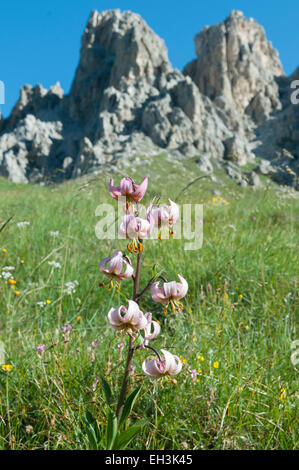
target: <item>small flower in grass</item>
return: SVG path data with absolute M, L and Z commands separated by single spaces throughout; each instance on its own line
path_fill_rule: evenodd
M 30 223 L 29 221 L 21 221 L 23 222 L 19 222 L 17 223 L 17 227 L 18 227 L 22 228 L 27 226 L 31 224 Z
M 225 293 L 224 296 L 225 299 L 228 299 L 229 297 L 228 293 Z
M 16 269 L 12 266 L 4 266 L 1 271 L 0 278 L 7 280 L 11 279 L 15 279 L 14 278 L 12 274 L 11 271 L 15 270 Z
M 182 368 L 182 364 L 178 356 L 176 356 L 165 350 L 161 349 L 164 359 L 158 358 L 151 360 L 147 359 L 142 363 L 142 368 L 145 374 L 151 378 L 156 379 L 165 376 L 169 375 L 171 376 L 179 374 Z
M 7 253 L 7 249 L 5 247 L 4 249 L 3 247 L 2 252 L 6 254 Z
M 280 399 L 283 403 L 285 401 L 286 397 L 286 392 L 285 388 L 281 387 L 280 390 Z
M 119 282 L 132 277 L 134 270 L 128 258 L 124 258 L 123 254 L 120 250 L 115 250 L 112 256 L 102 259 L 100 263 L 100 270 L 108 277 L 114 279 Z
M 68 323 L 66 323 L 62 328 L 61 326 L 61 330 L 63 331 L 62 337 L 63 336 L 65 342 L 68 342 L 70 338 L 70 332 L 72 328 L 72 326 Z
M 77 280 L 73 281 L 71 281 L 64 284 L 65 290 L 64 288 L 64 293 L 71 295 L 75 293 L 76 289 L 76 288 L 79 284 Z
M 131 365 L 130 369 L 132 373 L 133 372 L 134 372 L 136 368 L 136 366 L 135 365 Z
M 246 330 L 249 330 L 249 326 L 247 324 L 245 327 Z
M 186 280 L 178 273 L 178 277 L 180 282 L 173 281 L 169 282 L 164 282 L 162 288 L 159 284 L 159 281 L 154 283 L 151 288 L 151 294 L 153 300 L 160 303 L 167 304 L 171 303 L 173 311 L 177 310 L 180 311 L 182 310 L 182 304 L 177 302 L 187 294 L 188 288 L 188 284 Z M 167 314 L 167 307 L 166 312 Z
M 121 344 L 117 344 L 116 348 L 117 346 L 117 350 L 118 348 L 121 352 L 122 351 L 124 347 L 124 343 L 119 343 Z
M 128 309 L 122 305 L 118 309 L 111 308 L 108 314 L 108 319 L 113 329 L 118 331 L 135 332 L 146 327 L 148 321 L 144 314 L 140 311 L 138 304 L 132 300 L 129 300 L 128 305 Z
M 196 342 L 196 337 L 193 337 L 192 340 L 194 342 Z
M 190 372 L 190 373 L 192 380 L 195 380 L 197 376 L 197 372 L 196 369 L 192 369 Z
M 40 357 L 42 358 L 44 353 L 45 347 L 46 347 L 45 344 L 39 344 L 36 349 L 37 352 Z
M 25 263 L 24 259 L 21 259 L 20 262 L 22 264 L 24 264 Z
M 200 361 L 204 361 L 205 359 L 203 356 L 199 355 L 197 355 L 197 359 Z
M 13 368 L 13 365 L 9 364 L 4 364 L 0 367 L 2 367 L 3 371 L 8 372 Z
M 91 354 L 91 362 L 94 362 L 95 360 L 95 350 L 98 346 L 98 344 L 93 341 L 90 346 L 87 347 L 87 351 L 88 355 Z
M 15 285 L 16 283 L 17 282 L 13 279 L 9 279 L 8 282 L 9 285 Z
M 95 377 L 92 385 L 92 390 L 95 391 L 96 391 L 96 388 L 99 382 L 99 378 L 97 377 Z
M 47 305 L 51 304 L 51 300 L 47 299 L 46 301 L 46 305 Z
M 59 262 L 53 261 L 48 261 L 48 263 L 51 267 L 52 266 L 54 267 L 52 268 L 61 269 L 61 264 Z
M 252 218 L 252 221 L 256 221 L 256 217 L 254 215 Z
M 213 367 L 216 369 L 220 368 L 219 367 L 219 363 L 220 362 L 216 361 L 213 363 Z
M 78 319 L 76 320 L 80 322 L 82 319 L 82 318 L 79 314 L 76 319 Z
M 14 295 L 16 296 L 18 296 L 22 293 L 19 291 L 14 291 Z
M 51 237 L 56 238 L 59 236 L 59 231 L 50 231 L 49 234 Z
M 26 433 L 28 434 L 32 434 L 34 430 L 32 426 L 33 425 L 27 425 L 25 428 Z
M 243 294 L 239 294 L 239 298 L 242 299 L 243 298 Z

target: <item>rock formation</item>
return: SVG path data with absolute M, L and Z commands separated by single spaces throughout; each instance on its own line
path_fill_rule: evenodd
M 277 151 L 282 152 L 280 170 L 291 152 L 293 168 L 297 168 L 294 162 L 298 160 L 298 107 L 290 104 L 288 93 L 290 80 L 285 77 L 277 53 L 266 39 L 263 29 L 254 20 L 245 18 L 241 12 L 234 12 L 221 24 L 205 28 L 195 39 L 197 58 L 186 66 L 183 73 L 172 68 L 164 43 L 136 13 L 113 11 L 92 12 L 83 35 L 80 58 L 70 93 L 66 96 L 58 83 L 46 91 L 40 84 L 33 88 L 29 85 L 22 87 L 18 101 L 7 119 L 0 119 L 0 173 L 15 182 L 49 182 L 80 176 L 110 162 L 112 166 L 117 159 L 140 154 L 153 155 L 165 150 L 176 155 L 199 155 L 202 169 L 212 170 L 211 159 L 242 165 L 255 160 L 255 154 L 273 161 Z M 285 142 L 288 156 L 282 151 Z M 261 168 L 261 173 L 269 167 L 265 164 Z M 277 179 L 286 182 L 282 175 Z M 276 172 L 274 164 L 271 174 Z

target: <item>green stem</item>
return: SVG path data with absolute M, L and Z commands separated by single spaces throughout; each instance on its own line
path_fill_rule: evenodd
M 116 415 L 118 423 L 119 423 L 122 411 L 126 397 L 127 393 L 128 385 L 131 369 L 134 352 L 134 340 L 132 336 L 130 336 L 129 339 L 126 364 L 123 378 L 122 383 L 121 389 L 118 400 Z M 142 253 L 140 252 L 137 256 L 136 274 L 135 275 L 133 289 L 133 300 L 138 303 L 138 294 L 140 277 L 141 259 Z

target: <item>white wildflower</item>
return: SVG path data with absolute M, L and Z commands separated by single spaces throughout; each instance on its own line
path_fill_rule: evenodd
M 24 227 L 30 225 L 30 222 L 28 221 L 24 221 L 17 223 L 17 226 L 20 227 Z
M 76 288 L 79 284 L 77 280 L 74 281 L 71 281 L 64 284 L 65 287 L 64 292 L 65 293 L 67 293 L 69 295 L 75 294 Z
M 9 279 L 14 279 L 14 278 L 10 271 L 2 271 L 1 275 L 0 276 L 2 278 L 6 280 Z
M 59 262 L 53 261 L 48 261 L 48 263 L 49 265 L 55 267 L 53 268 L 61 269 L 61 264 Z
M 51 236 L 54 238 L 58 237 L 59 235 L 59 231 L 50 231 L 49 234 Z

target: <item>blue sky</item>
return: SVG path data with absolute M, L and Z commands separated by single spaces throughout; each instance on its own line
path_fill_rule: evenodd
M 298 0 L 271 1 L 267 0 L 236 1 L 214 0 L 209 2 L 205 0 L 151 0 L 147 1 L 127 0 L 110 1 L 70 0 L 17 1 L 1 2 L 0 19 L 0 79 L 6 84 L 5 104 L 0 107 L 4 117 L 9 114 L 19 95 L 19 88 L 28 82 L 33 85 L 40 83 L 47 88 L 59 80 L 65 92 L 69 91 L 79 58 L 80 40 L 91 10 L 95 9 L 99 11 L 117 8 L 134 11 L 140 14 L 154 31 L 164 39 L 169 52 L 169 58 L 174 67 L 182 69 L 184 65 L 195 57 L 193 38 L 205 25 L 211 25 L 219 22 L 226 18 L 232 9 L 242 10 L 247 17 L 252 17 L 265 27 L 267 37 L 279 51 L 281 60 L 287 75 L 293 72 L 299 64 L 299 35 L 298 31 L 299 5 Z

